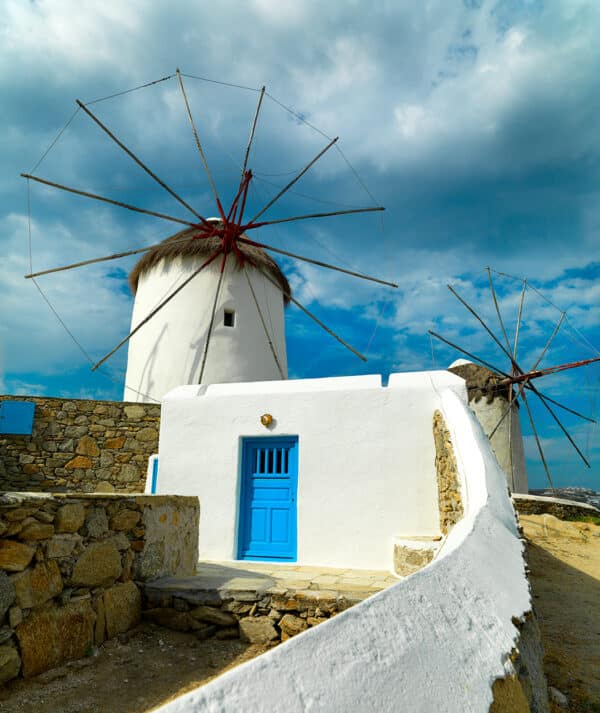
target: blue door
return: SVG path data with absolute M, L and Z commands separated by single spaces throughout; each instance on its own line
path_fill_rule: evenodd
M 297 556 L 297 535 L 296 500 L 298 465 L 298 437 L 280 437 L 248 438 L 243 440 L 242 454 L 240 514 L 239 520 L 238 559 L 279 560 L 295 561 Z

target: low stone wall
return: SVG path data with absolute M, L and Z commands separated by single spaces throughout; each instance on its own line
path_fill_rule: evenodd
M 0 400 L 30 401 L 36 404 L 32 436 L 0 434 L 0 491 L 41 491 L 64 492 L 71 490 L 82 492 L 144 492 L 148 456 L 158 451 L 158 434 L 160 418 L 160 404 L 138 404 L 120 402 L 31 397 L 0 396 Z
M 148 583 L 143 588 L 143 617 L 161 626 L 181 631 L 194 631 L 199 638 L 214 636 L 219 639 L 238 638 L 251 643 L 275 645 L 323 622 L 363 600 L 366 595 L 341 594 L 326 590 L 307 590 L 287 591 L 277 586 L 267 591 L 206 590 L 202 591 L 183 588 L 179 590 L 171 586 Z
M 600 517 L 600 510 L 590 505 L 574 501 L 542 496 L 526 495 L 520 495 L 512 494 L 513 505 L 519 514 L 529 515 L 550 514 L 560 519 L 567 520 L 575 520 L 587 516 L 591 516 Z
M 68 660 L 83 657 L 105 640 L 138 624 L 141 616 L 140 583 L 168 575 L 186 576 L 193 573 L 197 560 L 199 507 L 197 498 L 169 496 L 87 495 L 8 493 L 0 496 L 0 684 L 21 674 L 26 677 L 37 675 Z

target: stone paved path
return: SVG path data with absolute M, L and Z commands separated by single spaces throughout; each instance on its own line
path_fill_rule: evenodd
M 211 603 L 209 593 L 218 601 L 232 595 L 235 599 L 243 600 L 266 594 L 278 594 L 310 591 L 321 594 L 325 597 L 345 597 L 355 603 L 397 582 L 397 578 L 386 571 L 374 570 L 359 570 L 301 566 L 293 564 L 279 564 L 271 562 L 202 562 L 198 563 L 197 574 L 192 577 L 168 577 L 146 584 L 145 591 L 157 594 L 162 590 L 198 603 Z

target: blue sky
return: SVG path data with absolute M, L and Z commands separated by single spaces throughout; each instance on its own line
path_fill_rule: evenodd
M 484 268 L 528 279 L 552 304 L 528 290 L 519 350 L 525 367 L 533 365 L 564 309 L 568 316 L 542 365 L 594 356 L 600 344 L 598 316 L 600 260 L 600 91 L 599 4 L 593 0 L 537 0 L 346 3 L 274 0 L 206 4 L 187 2 L 93 2 L 0 0 L 1 171 L 0 176 L 0 290 L 0 385 L 5 393 L 121 399 L 126 352 L 122 349 L 101 374 L 91 373 L 85 356 L 65 332 L 32 283 L 22 278 L 29 269 L 27 188 L 19 173 L 31 170 L 75 109 L 75 97 L 87 102 L 171 74 L 176 70 L 248 87 L 239 89 L 186 78 L 186 87 L 215 179 L 227 203 L 232 197 L 260 86 L 327 136 L 340 136 L 341 153 L 333 149 L 268 213 L 271 217 L 383 203 L 387 212 L 260 229 L 258 236 L 266 243 L 397 281 L 396 292 L 300 263 L 282 261 L 298 298 L 370 359 L 365 366 L 290 306 L 287 324 L 290 376 L 297 377 L 418 370 L 446 366 L 459 355 L 437 343 L 432 351 L 427 329 L 433 329 L 505 369 L 507 361 L 445 287 L 449 282 L 498 329 Z M 168 183 L 207 216 L 216 212 L 194 145 L 175 79 L 90 106 L 93 110 Z M 154 243 L 175 232 L 175 226 L 31 184 L 31 263 L 40 269 Z M 183 218 L 181 207 L 157 187 L 80 111 L 34 174 Z M 125 260 L 40 278 L 40 287 L 84 350 L 94 359 L 109 351 L 128 331 L 132 304 L 125 278 L 133 262 Z M 265 100 L 250 165 L 256 173 L 249 207 L 258 209 L 328 142 L 324 137 L 270 99 Z M 593 464 L 586 470 L 549 415 L 536 407 L 535 416 L 556 483 L 600 488 L 600 440 L 598 430 L 564 413 L 564 422 Z M 586 413 L 596 413 L 600 368 L 592 367 L 545 380 L 544 392 Z M 521 282 L 496 275 L 501 308 L 510 335 L 514 334 Z M 523 424 L 531 487 L 546 485 L 529 427 Z

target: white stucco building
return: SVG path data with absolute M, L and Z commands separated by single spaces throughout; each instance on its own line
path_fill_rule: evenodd
M 178 387 L 164 398 L 161 417 L 160 462 L 155 492 L 199 496 L 201 507 L 199 543 L 201 560 L 263 559 L 312 565 L 392 570 L 394 544 L 403 538 L 419 537 L 429 541 L 440 537 L 440 527 L 432 420 L 442 387 L 454 390 L 466 404 L 465 381 L 447 371 L 393 374 L 384 388 L 379 375 L 352 377 Z
M 290 293 L 289 284 L 276 263 L 260 249 L 240 244 L 238 249 L 248 259 L 242 268 L 233 252 L 228 256 L 213 316 L 213 308 L 222 266 L 221 254 L 199 273 L 130 339 L 124 395 L 126 401 L 161 400 L 166 392 L 182 384 L 261 381 L 288 378 L 284 320 L 285 292 Z M 202 265 L 220 245 L 219 238 L 198 239 L 193 229 L 187 229 L 169 238 L 143 256 L 130 274 L 130 285 L 135 297 L 131 326 L 132 330 Z M 211 320 L 213 320 L 209 348 L 205 350 Z

